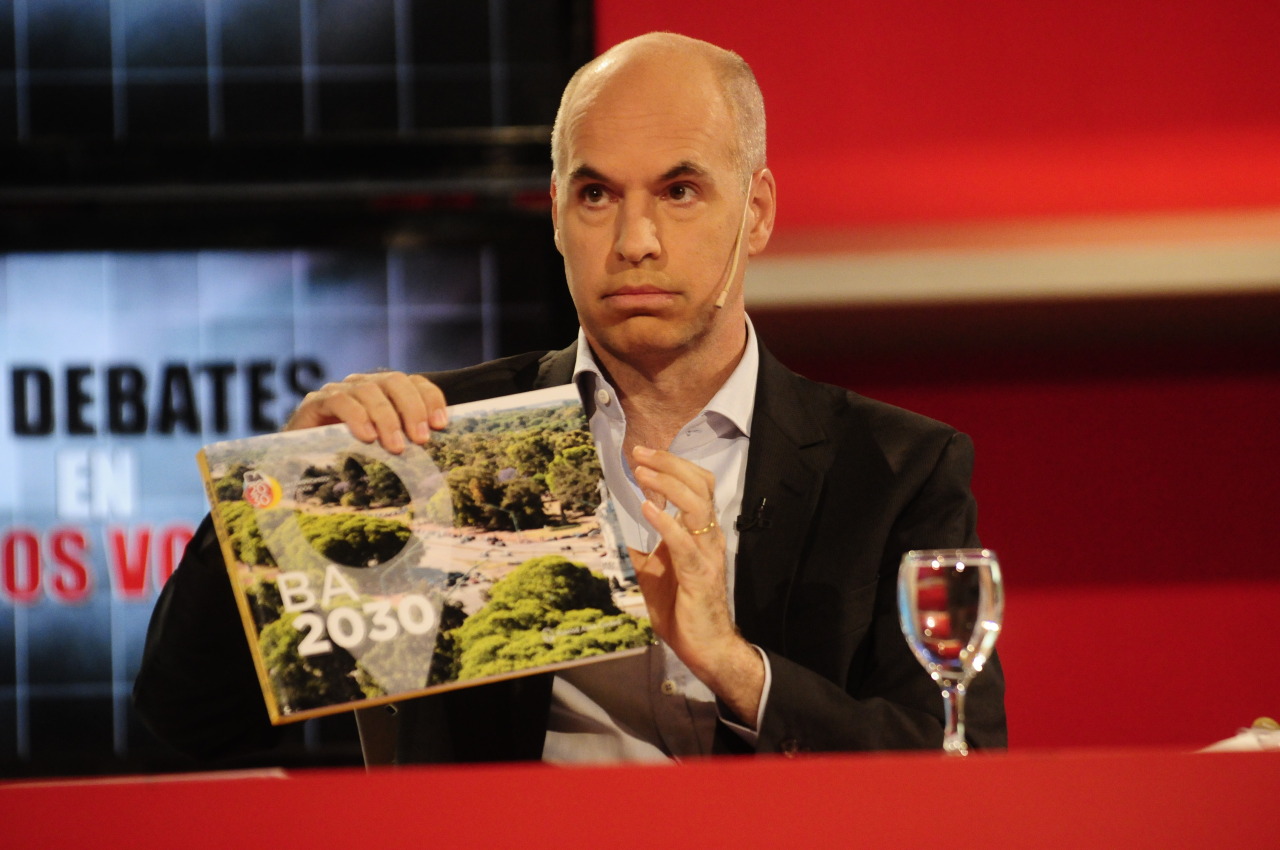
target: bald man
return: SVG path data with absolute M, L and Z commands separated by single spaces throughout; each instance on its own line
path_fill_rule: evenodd
M 976 546 L 975 505 L 969 487 L 973 450 L 967 437 L 940 423 L 790 373 L 762 347 L 744 310 L 743 280 L 749 257 L 764 251 L 775 223 L 776 183 L 766 164 L 764 105 L 752 71 L 735 53 L 682 36 L 657 32 L 619 44 L 579 70 L 565 89 L 552 137 L 552 220 L 581 329 L 576 343 L 560 351 L 534 352 L 448 373 L 355 375 L 308 395 L 290 420 L 289 429 L 345 422 L 356 436 L 399 452 L 446 424 L 445 405 L 572 382 L 579 388 L 659 644 L 645 654 L 402 702 L 393 715 L 381 709 L 362 714 L 362 729 L 395 761 L 662 761 L 718 753 L 901 749 L 941 746 L 944 713 L 939 690 L 911 654 L 898 628 L 895 593 L 898 559 L 908 549 Z M 206 521 L 158 602 L 135 695 L 138 707 L 160 735 L 188 751 L 209 755 L 266 745 L 272 737 L 216 541 Z M 967 700 L 970 746 L 1004 747 L 1003 677 L 997 660 L 976 680 Z

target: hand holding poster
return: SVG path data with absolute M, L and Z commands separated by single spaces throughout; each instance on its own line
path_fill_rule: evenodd
M 424 446 L 411 445 L 400 456 L 353 438 L 344 424 L 211 444 L 201 451 L 200 460 L 220 541 L 273 723 L 280 723 L 584 662 L 646 647 L 654 639 L 627 554 L 621 539 L 575 388 L 568 386 L 450 407 L 450 426 Z

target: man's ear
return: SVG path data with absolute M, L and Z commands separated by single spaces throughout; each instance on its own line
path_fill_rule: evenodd
M 748 255 L 755 255 L 763 252 L 771 236 L 776 216 L 776 182 L 769 168 L 763 168 L 759 179 L 754 182 L 753 193 L 749 208 L 752 216 L 747 233 Z
M 557 182 L 555 173 L 553 172 L 550 183 L 551 211 L 553 227 L 553 241 L 558 251 L 563 255 L 564 251 L 560 236 L 560 232 L 558 224 L 558 203 L 557 205 L 558 191 Z

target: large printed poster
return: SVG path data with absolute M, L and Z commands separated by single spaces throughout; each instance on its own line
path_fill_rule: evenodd
M 481 249 L 387 251 L 252 251 L 0 254 L 0 649 L 0 775 L 21 775 L 52 763 L 59 772 L 93 772 L 127 760 L 150 740 L 130 710 L 129 698 L 154 600 L 207 507 L 195 455 L 202 445 L 276 430 L 306 391 L 352 372 L 384 367 L 420 370 L 456 367 L 491 355 L 493 305 L 484 303 Z
M 449 425 L 423 446 L 409 444 L 400 455 L 355 439 L 343 424 L 214 443 L 201 453 L 213 517 L 271 720 L 279 724 L 517 676 L 586 664 L 645 649 L 655 640 L 576 388 L 571 384 L 449 407 Z

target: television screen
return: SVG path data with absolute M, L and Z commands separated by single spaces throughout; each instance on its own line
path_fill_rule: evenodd
M 386 0 L 151 0 L 0 0 L 0 471 L 0 777 L 189 768 L 150 736 L 131 709 L 130 696 L 154 599 L 207 508 L 194 455 L 203 443 L 278 429 L 305 392 L 355 371 L 447 369 L 518 351 L 564 346 L 577 331 L 547 213 L 548 131 L 564 81 L 590 53 L 590 3 L 551 0 L 450 4 Z M 349 718 L 329 718 L 288 728 L 285 748 L 260 763 L 343 764 L 360 758 Z

